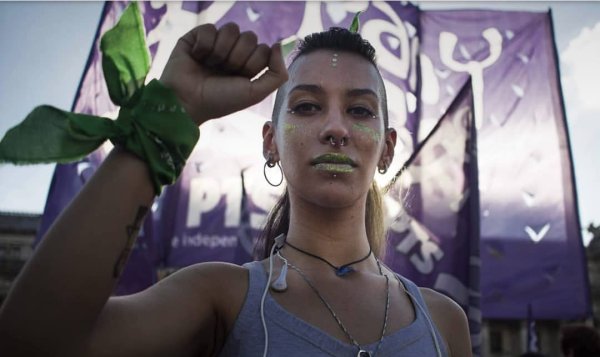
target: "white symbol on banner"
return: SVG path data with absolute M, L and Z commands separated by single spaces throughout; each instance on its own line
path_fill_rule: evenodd
M 327 13 L 331 19 L 335 24 L 340 24 L 346 17 L 348 13 L 353 14 L 359 11 L 363 11 L 367 9 L 368 5 L 368 1 L 356 1 L 354 2 L 326 2 L 325 4 Z
M 511 87 L 513 91 L 519 98 L 523 98 L 524 94 L 524 91 L 522 87 L 514 84 L 512 84 Z
M 481 61 L 472 61 L 470 60 L 466 63 L 459 62 L 453 58 L 453 53 L 456 47 L 458 40 L 457 36 L 450 32 L 441 32 L 439 36 L 439 50 L 442 63 L 454 71 L 459 72 L 466 72 L 470 74 L 472 78 L 473 93 L 474 99 L 476 127 L 480 128 L 482 124 L 484 109 L 483 104 L 484 82 L 483 71 L 497 61 L 501 54 L 502 50 L 502 37 L 499 31 L 495 28 L 488 28 L 482 32 L 482 35 L 488 43 L 489 47 L 489 56 L 485 59 Z
M 522 197 L 525 203 L 528 207 L 531 207 L 535 205 L 535 196 L 533 193 L 525 191 L 522 191 Z
M 527 64 L 529 61 L 530 60 L 528 56 L 524 54 L 520 53 L 516 55 L 518 56 L 517 57 L 525 64 Z
M 550 228 L 550 224 L 548 223 L 542 227 L 539 232 L 537 232 L 532 228 L 530 226 L 526 226 L 524 229 L 525 231 L 533 242 L 537 243 L 543 239 L 548 232 Z
M 431 105 L 438 103 L 439 99 L 439 83 L 436 77 L 436 75 L 443 79 L 447 78 L 450 75 L 451 71 L 433 68 L 434 66 L 430 58 L 426 55 L 422 54 L 420 57 L 422 82 L 421 99 L 423 103 Z
M 455 179 L 448 175 L 448 172 L 452 172 L 452 167 L 462 167 L 463 162 L 469 160 L 465 153 L 465 134 L 464 123 L 469 119 L 472 112 L 467 105 L 456 110 L 451 119 L 452 126 L 449 125 L 444 127 L 445 132 L 442 139 L 435 145 L 441 149 L 437 151 L 425 150 L 421 152 L 423 165 L 413 165 L 404 173 L 404 177 L 411 180 L 412 184 L 420 183 L 422 193 L 424 197 L 434 197 L 443 198 L 445 202 L 449 202 L 451 210 L 456 211 L 460 210 L 468 196 L 468 191 L 464 192 Z
M 393 22 L 380 19 L 373 19 L 365 22 L 361 31 L 362 35 L 369 40 L 378 53 L 378 65 L 395 76 L 401 79 L 407 79 L 410 66 L 411 56 L 409 36 L 404 22 L 399 17 L 389 4 L 382 2 L 374 2 L 372 5 L 387 15 Z M 400 55 L 391 52 L 386 48 L 381 41 L 384 33 L 393 35 L 398 42 L 400 49 Z
M 298 37 L 302 38 L 314 32 L 320 32 L 324 30 L 321 20 L 321 6 L 325 4 L 326 12 L 331 20 L 336 24 L 340 24 L 346 17 L 348 13 L 354 14 L 359 11 L 365 11 L 368 7 L 368 1 L 338 2 L 307 1 L 305 4 L 305 10 L 302 22 L 296 34 Z
M 85 161 L 81 162 L 80 161 L 77 165 L 77 173 L 79 177 L 83 180 L 83 179 L 82 175 L 85 170 L 91 167 L 90 163 Z
M 388 45 L 394 50 L 398 50 L 398 49 L 400 45 L 400 40 L 395 37 L 391 37 L 391 36 L 387 38 Z
M 239 226 L 240 219 L 241 191 L 241 181 L 238 177 L 219 180 L 214 178 L 204 177 L 195 177 L 190 180 L 189 189 L 189 204 L 186 225 L 187 228 L 197 227 L 201 225 L 202 215 L 215 209 L 221 200 L 221 196 L 225 196 L 225 214 L 224 227 L 229 228 Z
M 174 236 L 171 242 L 171 246 L 174 248 L 177 248 L 179 245 L 179 239 L 176 235 L 175 238 Z
M 249 5 L 246 9 L 246 13 L 248 18 L 251 22 L 255 22 L 260 18 L 260 14 L 259 13 L 254 11 Z
M 436 261 L 440 261 L 443 257 L 444 253 L 438 244 L 432 241 L 429 232 L 420 223 L 415 220 L 411 220 L 410 225 L 409 234 L 396 246 L 396 250 L 401 253 L 406 255 L 420 242 L 419 250 L 411 255 L 409 259 L 410 261 L 421 274 L 428 274 L 434 271 Z M 402 227 L 397 227 L 393 223 L 391 229 L 395 231 Z

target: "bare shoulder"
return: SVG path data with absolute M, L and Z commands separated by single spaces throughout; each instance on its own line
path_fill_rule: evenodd
M 169 277 L 177 280 L 173 283 L 182 287 L 194 289 L 193 295 L 210 296 L 216 309 L 225 319 L 228 325 L 232 325 L 236 318 L 245 298 L 248 288 L 248 270 L 241 266 L 233 264 L 220 262 L 211 262 L 192 265 L 181 270 Z
M 232 328 L 245 298 L 248 285 L 248 272 L 244 267 L 223 263 L 202 263 L 183 268 L 149 288 L 137 294 L 109 299 L 98 319 L 90 341 L 87 354 L 91 356 L 188 355 L 208 355 L 220 349 L 228 333 Z
M 241 266 L 229 263 L 221 262 L 209 262 L 205 263 L 199 263 L 184 268 L 172 275 L 175 276 L 179 275 L 184 279 L 191 279 L 204 281 L 214 283 L 220 283 L 217 285 L 221 285 L 227 282 L 236 283 L 244 282 L 247 283 L 248 275 L 248 270 Z
M 471 348 L 470 337 L 467 318 L 462 308 L 456 302 L 445 295 L 428 288 L 419 288 L 430 313 L 433 321 L 443 337 L 450 356 L 457 357 L 471 356 Z

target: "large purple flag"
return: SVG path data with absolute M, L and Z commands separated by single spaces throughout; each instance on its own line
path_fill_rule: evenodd
M 377 49 L 379 65 L 387 88 L 391 125 L 397 129 L 399 138 L 394 162 L 387 175 L 377 180 L 387 183 L 451 104 L 469 75 L 473 80 L 474 116 L 479 131 L 481 206 L 483 315 L 492 318 L 524 318 L 530 303 L 535 318 L 573 318 L 589 314 L 582 246 L 580 240 L 566 130 L 559 92 L 549 19 L 546 14 L 485 11 L 444 11 L 420 12 L 414 5 L 398 2 L 210 2 L 143 2 L 141 8 L 153 62 L 148 78 L 158 78 L 177 39 L 197 24 L 236 21 L 243 30 L 254 30 L 266 44 L 292 36 L 298 37 L 333 26 L 348 26 L 354 13 L 363 10 L 361 32 Z M 281 190 L 266 185 L 262 172 L 263 163 L 260 132 L 263 122 L 270 119 L 271 98 L 249 109 L 203 125 L 199 142 L 178 182 L 164 191 L 153 210 L 154 218 L 149 261 L 175 269 L 199 261 L 220 260 L 240 263 L 249 260 L 252 243 Z M 102 74 L 98 43 L 101 34 L 113 25 L 128 2 L 107 2 L 74 108 L 78 112 L 114 117 L 117 109 L 110 102 Z M 386 199 L 391 212 L 399 203 L 393 199 Z M 419 281 L 420 275 L 407 277 Z
M 441 112 L 445 111 L 467 76 L 472 78 L 479 151 L 479 179 L 481 195 L 481 282 L 483 315 L 487 318 L 526 318 L 529 304 L 535 319 L 571 319 L 589 317 L 590 309 L 585 262 L 578 220 L 569 145 L 560 88 L 550 15 L 545 13 L 460 10 L 456 11 L 428 11 L 421 14 L 421 68 L 422 78 L 420 136 L 424 137 Z
M 165 191 L 158 204 L 159 231 L 164 266 L 177 268 L 198 262 L 215 260 L 241 263 L 251 260 L 252 246 L 269 212 L 283 188 L 271 188 L 263 178 L 262 139 L 260 135 L 263 123 L 271 117 L 272 102 L 271 98 L 251 108 L 201 126 L 201 139 L 177 183 Z M 361 32 L 378 50 L 378 62 L 386 83 L 390 105 L 390 122 L 398 129 L 401 146 L 412 148 L 411 124 L 416 122 L 417 68 L 416 64 L 418 9 L 411 5 L 392 3 L 258 2 L 167 3 L 156 9 L 152 3 L 145 5 L 144 15 L 153 26 L 148 32 L 148 41 L 153 49 L 153 63 L 150 76 L 158 76 L 176 40 L 195 25 L 209 22 L 219 25 L 232 21 L 237 23 L 242 31 L 253 30 L 261 41 L 269 44 L 284 38 L 299 37 L 334 26 L 349 26 L 354 13 L 363 10 Z M 409 151 L 399 154 L 408 157 Z
M 396 211 L 390 212 L 394 217 L 389 230 L 386 262 L 391 268 L 411 278 L 417 285 L 433 288 L 446 294 L 460 304 L 468 315 L 474 355 L 479 356 L 481 317 L 479 302 L 479 202 L 477 178 L 476 132 L 474 125 L 471 82 L 469 80 L 457 94 L 454 100 L 428 136 L 420 143 L 395 182 L 389 188 L 387 199 L 395 201 Z
M 218 260 L 242 263 L 251 259 L 252 244 L 281 190 L 267 185 L 262 175 L 263 160 L 261 156 L 261 126 L 270 116 L 272 98 L 243 112 L 201 126 L 201 139 L 178 182 L 164 191 L 153 209 L 154 220 L 148 219 L 119 285 L 119 293 L 137 291 L 148 285 L 151 279 L 140 283 L 126 277 L 155 275 L 148 267 L 150 262 L 169 268 L 178 268 L 201 261 Z M 220 25 L 233 20 L 243 29 L 255 31 L 260 40 L 270 44 L 281 39 L 293 36 L 299 37 L 334 26 L 348 27 L 356 11 L 363 11 L 361 33 L 373 43 L 378 53 L 378 62 L 386 82 L 390 107 L 390 123 L 398 129 L 399 146 L 409 148 L 396 156 L 408 157 L 412 146 L 411 126 L 417 122 L 416 93 L 417 89 L 418 9 L 410 4 L 392 3 L 266 2 L 172 2 L 164 3 L 144 2 L 140 5 L 153 62 L 148 79 L 159 77 L 171 51 L 178 38 L 198 24 L 213 23 Z M 110 101 L 102 73 L 100 52 L 98 47 L 100 36 L 115 24 L 128 1 L 106 2 L 98 31 L 73 108 L 77 112 L 116 118 L 117 109 Z M 65 179 L 61 172 L 71 167 L 59 165 L 45 215 L 50 223 L 79 189 L 70 183 L 74 178 Z M 102 159 L 111 148 L 108 143 L 95 154 Z M 395 164 L 397 169 L 402 161 L 401 157 Z

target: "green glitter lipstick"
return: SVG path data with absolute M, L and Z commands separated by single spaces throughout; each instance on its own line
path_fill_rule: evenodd
M 317 170 L 335 173 L 349 173 L 353 171 L 356 166 L 355 162 L 349 157 L 343 154 L 337 153 L 328 153 L 317 157 L 310 162 Z

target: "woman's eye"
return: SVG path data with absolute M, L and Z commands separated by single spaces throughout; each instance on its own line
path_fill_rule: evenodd
M 353 116 L 359 118 L 374 118 L 375 116 L 372 111 L 364 107 L 353 107 L 349 109 L 348 108 L 348 113 Z
M 319 105 L 311 103 L 302 103 L 293 107 L 290 112 L 293 114 L 306 115 L 311 115 L 316 113 L 320 111 L 322 109 Z

